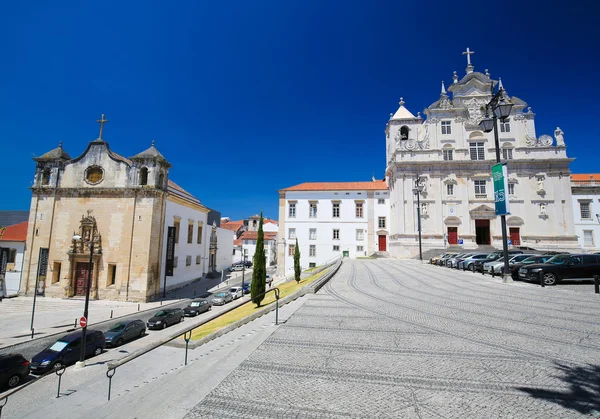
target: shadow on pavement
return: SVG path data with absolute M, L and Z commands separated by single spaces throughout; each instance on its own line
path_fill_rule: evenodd
M 566 408 L 571 409 L 583 414 L 595 414 L 600 413 L 600 366 L 588 364 L 585 366 L 567 366 L 556 362 L 556 367 L 560 374 L 555 376 L 570 385 L 569 391 L 563 392 L 524 387 L 517 387 L 518 390 L 525 392 L 535 398 L 542 399 L 558 404 Z

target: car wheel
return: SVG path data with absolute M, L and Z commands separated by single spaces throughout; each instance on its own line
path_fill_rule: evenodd
M 547 285 L 552 286 L 557 284 L 557 276 L 553 273 L 544 273 L 542 277 L 542 281 L 543 280 L 545 285 Z
M 15 374 L 8 379 L 8 383 L 7 383 L 9 388 L 13 388 L 20 384 L 21 380 L 21 376 L 19 374 Z
M 165 321 L 162 325 L 162 329 L 166 329 L 167 325 Z
M 194 311 L 194 316 L 200 315 L 199 314 L 199 313 L 197 310 L 195 313 Z
M 53 369 L 58 370 L 59 370 L 63 368 L 64 368 L 64 366 L 63 362 L 59 361 L 58 361 L 53 365 Z
M 145 334 L 145 330 L 141 330 L 139 334 L 139 336 L 140 338 L 144 336 Z
M 118 347 L 122 345 L 123 343 L 123 339 L 120 338 L 117 340 L 115 345 Z
M 101 347 L 97 347 L 94 351 L 93 355 L 96 356 L 101 355 L 103 351 Z
M 468 269 L 472 271 L 473 272 L 475 272 L 475 268 L 474 264 L 470 264 L 469 266 L 468 264 Z
M 184 321 L 184 316 L 182 316 L 179 321 L 182 322 Z

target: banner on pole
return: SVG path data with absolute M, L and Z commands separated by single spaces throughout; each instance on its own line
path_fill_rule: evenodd
M 36 289 L 37 295 L 44 295 L 45 287 L 45 283 L 47 275 L 47 271 L 49 255 L 49 248 L 40 248 L 39 253 L 39 257 L 38 261 L 39 265 L 38 270 L 36 284 Z
M 509 203 L 507 196 L 508 185 L 507 180 L 507 168 L 505 164 L 499 163 L 492 166 L 492 175 L 494 187 L 495 211 L 496 215 L 506 215 L 510 214 Z
M 176 229 L 175 227 L 168 227 L 167 241 L 166 258 L 166 265 L 165 276 L 173 276 L 174 266 L 174 249 Z

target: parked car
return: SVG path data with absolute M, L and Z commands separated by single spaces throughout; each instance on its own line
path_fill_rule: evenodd
M 16 353 L 10 353 L 6 354 L 0 354 L 0 388 L 14 388 L 23 382 L 30 373 L 30 362 L 21 355 Z
M 519 277 L 518 272 L 521 267 L 533 264 L 546 263 L 550 258 L 555 257 L 552 255 L 534 255 L 536 256 L 531 256 L 524 260 L 519 263 L 510 264 L 509 266 L 511 271 L 511 275 L 514 281 L 518 281 Z
M 253 263 L 250 261 L 246 261 L 245 260 L 244 265 L 248 268 L 253 266 Z
M 223 291 L 215 294 L 213 299 L 212 300 L 212 304 L 215 305 L 223 305 L 229 302 L 233 301 L 233 297 L 231 293 L 228 291 Z
M 458 263 L 458 268 L 461 269 L 465 269 L 474 271 L 474 263 L 478 260 L 488 258 L 486 257 L 490 254 L 486 253 L 475 253 L 468 255 L 468 256 Z
M 594 275 L 600 275 L 600 255 L 584 254 L 566 255 L 556 255 L 552 258 L 548 259 L 546 263 L 524 266 L 519 269 L 519 278 L 526 280 L 538 282 L 542 279 L 545 285 L 555 285 L 562 281 L 570 279 L 589 279 L 594 277 Z
M 211 304 L 206 300 L 193 300 L 188 306 L 184 308 L 184 316 L 196 316 L 202 313 L 207 312 L 211 309 Z
M 53 369 L 59 369 L 74 363 L 80 359 L 81 345 L 81 332 L 74 332 L 59 339 L 33 357 L 30 364 L 30 369 L 33 374 L 42 374 Z M 86 359 L 93 356 L 100 355 L 106 347 L 106 339 L 104 333 L 98 330 L 87 330 L 86 335 L 85 350 L 84 354 Z
M 500 258 L 493 261 L 487 262 L 483 264 L 484 272 L 489 272 L 489 273 L 493 272 L 496 274 L 504 274 L 504 258 L 500 256 Z M 530 254 L 521 254 L 513 255 L 509 254 L 509 258 L 508 263 L 510 269 L 510 266 L 525 260 L 530 257 L 536 255 Z
M 235 286 L 237 287 L 231 287 L 229 290 L 230 294 L 231 293 L 233 301 L 234 300 L 243 297 L 243 288 L 239 286 Z
M 267 274 L 266 277 L 266 285 L 270 288 L 272 284 L 273 280 L 274 279 L 270 276 L 272 275 Z
M 172 309 L 164 309 L 159 311 L 151 318 L 147 321 L 147 325 L 148 329 L 163 329 L 174 324 L 184 321 L 185 315 L 183 309 L 179 308 L 174 308 Z
M 456 252 L 447 252 L 442 254 L 441 254 L 432 258 L 431 257 L 430 263 L 434 265 L 444 265 L 446 260 L 453 256 L 457 254 Z
M 474 270 L 478 272 L 484 272 L 484 268 L 483 265 L 488 262 L 492 262 L 497 261 L 503 259 L 503 251 L 496 251 L 498 252 L 493 252 L 489 254 L 486 258 L 475 261 L 474 266 Z M 522 254 L 524 251 L 516 250 L 508 250 L 509 260 L 513 256 L 517 254 Z
M 244 269 L 244 265 L 240 263 L 241 264 L 234 264 L 230 269 L 230 271 L 240 271 Z
M 249 283 L 244 282 L 242 285 L 243 290 L 244 294 L 249 294 L 251 292 L 250 287 L 250 283 L 248 282 Z
M 124 343 L 144 336 L 146 329 L 145 323 L 141 320 L 137 319 L 135 320 L 119 322 L 114 325 L 104 333 L 107 346 L 111 346 L 116 347 L 120 346 Z
M 457 268 L 458 266 L 458 262 L 462 260 L 465 257 L 471 253 L 460 253 L 458 254 L 453 256 L 449 258 L 445 261 L 445 266 L 448 267 L 453 268 Z

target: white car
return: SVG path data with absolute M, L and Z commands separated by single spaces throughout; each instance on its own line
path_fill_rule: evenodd
M 233 297 L 234 300 L 243 296 L 243 288 L 241 287 L 231 287 L 229 290 L 229 291 Z
M 492 272 L 492 268 L 494 273 L 499 274 L 503 274 L 504 262 L 503 258 L 500 259 L 490 262 L 485 263 L 483 268 L 485 272 Z M 511 257 L 509 254 L 509 265 L 519 263 L 524 260 L 530 257 L 536 255 L 530 254 L 518 254 Z

